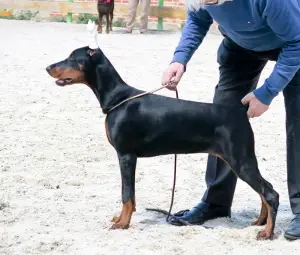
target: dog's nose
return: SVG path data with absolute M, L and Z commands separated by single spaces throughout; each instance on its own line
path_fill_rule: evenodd
M 46 69 L 46 70 L 50 75 L 51 69 L 51 67 L 49 65 Z

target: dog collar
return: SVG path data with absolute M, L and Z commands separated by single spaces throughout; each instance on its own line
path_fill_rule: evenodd
M 107 4 L 108 4 L 112 1 L 110 0 L 98 0 L 98 4 L 102 5 Z

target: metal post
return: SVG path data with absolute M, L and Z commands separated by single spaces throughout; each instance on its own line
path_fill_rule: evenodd
M 163 18 L 159 17 L 158 18 L 157 29 L 159 30 L 163 30 Z M 158 7 L 163 7 L 164 5 L 164 0 L 159 0 L 158 5 L 160 6 Z
M 73 19 L 72 17 L 72 13 L 68 13 L 67 19 L 67 23 L 72 23 Z M 68 0 L 68 2 L 73 2 L 73 0 Z

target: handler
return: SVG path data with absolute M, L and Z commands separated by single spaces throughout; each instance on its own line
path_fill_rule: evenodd
M 168 88 L 174 91 L 186 69 L 187 64 L 205 37 L 214 19 L 219 25 L 220 32 L 225 36 L 219 48 L 217 55 L 217 61 L 219 65 L 219 81 L 216 87 L 213 102 L 223 104 L 249 105 L 247 114 L 249 118 L 259 117 L 268 110 L 269 106 L 278 93 L 283 92 L 286 114 L 286 133 L 288 189 L 291 208 L 294 216 L 285 233 L 285 237 L 291 239 L 300 239 L 300 69 L 300 0 L 187 0 L 187 21 L 170 65 L 164 73 L 162 79 L 163 84 L 169 84 Z M 201 224 L 210 219 L 231 216 L 231 207 L 237 179 L 224 161 L 209 154 L 207 163 L 206 178 L 207 189 L 200 203 L 191 210 L 180 211 L 176 215 L 181 219 L 191 224 Z M 256 88 L 261 72 L 269 60 L 277 62 L 271 74 L 260 87 Z M 173 219 L 170 224 L 179 226 L 183 224 Z

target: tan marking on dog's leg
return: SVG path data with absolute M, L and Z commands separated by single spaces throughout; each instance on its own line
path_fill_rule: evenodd
M 261 199 L 261 211 L 259 216 L 257 220 L 251 223 L 251 225 L 260 226 L 265 225 L 267 220 L 268 214 L 268 210 L 263 198 L 262 195 L 260 195 Z
M 111 226 L 111 229 L 128 229 L 131 219 L 132 213 L 135 211 L 134 198 L 131 198 L 127 203 L 123 204 L 122 211 L 120 217 L 115 218 L 118 219 L 118 222 L 117 222 Z
M 112 222 L 117 223 L 119 222 L 122 216 L 123 210 L 123 208 L 120 215 L 121 216 L 115 216 L 112 218 Z
M 221 159 L 233 170 L 230 164 L 225 160 L 224 159 L 221 155 L 217 154 L 215 154 L 215 156 Z
M 267 223 L 265 229 L 259 232 L 257 236 L 257 239 L 272 239 L 273 237 L 273 226 L 271 214 L 272 212 L 271 207 L 266 201 L 264 197 L 260 194 L 262 201 L 262 212 L 265 213 L 264 208 L 263 210 L 263 205 L 265 205 L 267 213 Z M 229 163 L 225 160 L 224 160 L 222 156 L 218 154 L 215 154 L 215 156 L 221 159 L 232 169 L 232 168 Z M 262 217 L 263 216 L 265 215 L 261 213 Z
M 133 212 L 137 211 L 136 210 L 136 199 L 134 195 L 133 200 Z
M 261 196 L 264 203 L 267 209 L 267 223 L 265 229 L 259 232 L 257 236 L 257 239 L 262 240 L 272 239 L 273 237 L 273 230 L 272 213 L 271 206 L 266 202 L 265 198 Z

